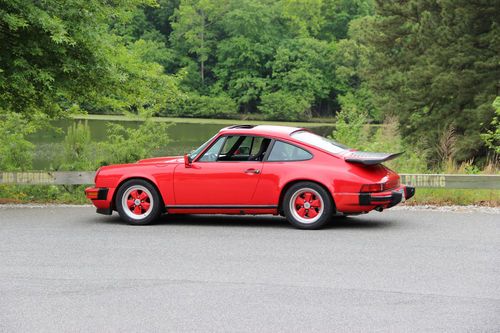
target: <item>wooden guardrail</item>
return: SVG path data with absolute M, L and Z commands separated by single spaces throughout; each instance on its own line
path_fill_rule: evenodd
M 500 189 L 500 175 L 474 175 L 452 174 L 401 174 L 401 183 L 411 185 L 420 188 L 478 189 Z M 59 171 L 55 172 L 41 171 L 33 171 L 31 172 L 0 172 L 0 184 L 19 184 L 42 185 L 68 185 L 93 184 L 94 180 L 95 172 L 71 171 Z

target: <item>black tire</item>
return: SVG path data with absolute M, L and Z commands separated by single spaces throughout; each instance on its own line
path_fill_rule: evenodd
M 162 209 L 161 210 L 162 201 L 155 187 L 150 183 L 142 179 L 131 179 L 122 184 L 117 191 L 115 198 L 115 207 L 122 219 L 132 225 L 144 225 L 149 224 L 156 220 L 160 216 Z M 128 203 L 131 199 L 135 204 L 129 207 Z M 127 198 L 123 199 L 125 195 Z
M 282 208 L 288 221 L 294 226 L 301 229 L 307 229 L 311 230 L 321 228 L 324 224 L 330 220 L 334 210 L 333 203 L 329 194 L 322 186 L 312 182 L 301 182 L 291 186 L 286 192 L 283 198 Z M 309 198 L 307 193 L 311 194 L 311 199 L 306 201 Z M 297 203 L 297 202 L 305 201 L 302 205 Z M 292 200 L 294 204 L 290 204 Z M 320 205 L 318 205 L 318 199 Z

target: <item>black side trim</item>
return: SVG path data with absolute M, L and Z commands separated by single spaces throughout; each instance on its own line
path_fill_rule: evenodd
M 108 192 L 108 188 L 100 188 L 98 192 L 97 200 L 106 200 L 107 198 Z
M 96 211 L 97 213 L 105 215 L 112 215 L 112 209 L 110 208 L 97 208 Z
M 165 207 L 168 209 L 277 209 L 278 205 L 173 205 Z

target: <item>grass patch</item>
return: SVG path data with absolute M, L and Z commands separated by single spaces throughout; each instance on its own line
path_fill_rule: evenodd
M 0 204 L 31 203 L 74 204 L 90 204 L 91 202 L 85 197 L 84 190 L 89 185 L 0 185 Z
M 415 196 L 406 203 L 412 205 L 470 205 L 493 206 L 500 206 L 500 190 L 488 189 L 451 189 L 435 188 L 437 189 L 429 188 L 417 188 Z

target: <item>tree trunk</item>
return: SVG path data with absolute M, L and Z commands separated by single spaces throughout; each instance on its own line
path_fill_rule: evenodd
M 202 84 L 204 86 L 204 44 L 204 39 L 205 21 L 205 15 L 202 14 L 202 21 L 201 40 L 201 52 L 202 50 L 201 59 L 200 73 Z

